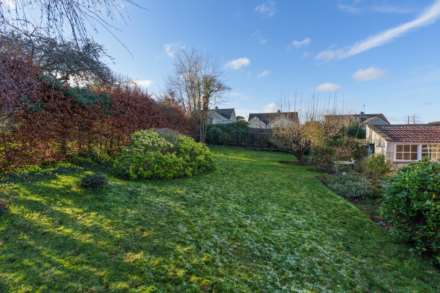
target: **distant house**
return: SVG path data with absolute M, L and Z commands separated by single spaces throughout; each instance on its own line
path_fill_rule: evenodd
M 253 113 L 249 114 L 248 124 L 250 128 L 264 129 L 269 129 L 282 126 L 288 125 L 293 123 L 295 124 L 299 124 L 298 112 L 283 112 L 279 111 L 274 113 Z
M 237 122 L 235 110 L 234 108 L 223 109 L 219 109 L 217 106 L 216 108 L 209 111 L 208 114 L 208 124 L 227 124 Z
M 370 145 L 373 153 L 384 155 L 387 160 L 397 166 L 420 160 L 426 158 L 432 161 L 440 161 L 440 125 L 426 124 L 408 124 L 404 125 L 367 125 L 367 141 Z
M 342 127 L 346 127 L 354 123 L 359 123 L 363 128 L 367 125 L 386 125 L 390 124 L 385 115 L 381 113 L 373 114 L 367 114 L 363 112 L 359 114 L 333 115 L 325 115 L 325 122 Z

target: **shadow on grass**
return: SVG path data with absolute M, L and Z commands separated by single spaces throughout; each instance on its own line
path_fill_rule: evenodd
M 47 180 L 51 180 L 56 179 L 58 175 L 68 175 L 76 173 L 82 170 L 82 168 L 78 166 L 67 164 L 60 164 L 57 166 L 42 169 L 38 167 L 21 170 L 11 173 L 4 173 L 0 174 L 0 183 L 33 183 Z
M 33 286 L 49 287 L 53 289 L 68 288 L 77 286 L 96 286 L 102 289 L 108 288 L 109 283 L 126 282 L 134 275 L 142 276 L 145 272 L 144 268 L 136 267 L 122 260 L 125 253 L 131 251 L 131 245 L 127 245 L 125 238 L 116 238 L 94 225 L 90 227 L 85 227 L 66 214 L 51 209 L 38 202 L 26 200 L 19 201 L 28 211 L 24 214 L 42 212 L 29 219 L 14 213 L 10 213 L 7 218 L 8 223 L 7 228 L 2 231 L 1 262 L 0 273 L 9 275 L 21 283 Z M 75 280 L 83 280 L 83 284 L 78 284 Z M 0 282 L 0 288 L 7 285 Z

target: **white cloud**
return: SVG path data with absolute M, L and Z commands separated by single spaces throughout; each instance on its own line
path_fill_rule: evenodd
M 414 12 L 414 9 L 406 6 L 402 6 L 392 5 L 386 3 L 373 5 L 363 4 L 367 1 L 357 0 L 350 1 L 341 1 L 337 4 L 338 9 L 346 13 L 353 14 L 358 14 L 365 11 L 368 12 L 382 13 L 391 14 L 406 14 Z
M 319 60 L 329 61 L 331 60 L 348 58 L 357 55 L 374 48 L 384 45 L 405 34 L 415 29 L 432 24 L 440 18 L 440 0 L 436 0 L 433 5 L 432 5 L 416 18 L 399 26 L 392 28 L 354 44 L 353 46 L 344 49 L 326 50 L 321 52 L 315 57 Z
M 263 78 L 268 76 L 271 75 L 272 72 L 269 70 L 264 70 L 258 74 L 258 78 Z
M 307 37 L 305 39 L 301 40 L 295 40 L 291 42 L 289 46 L 293 48 L 294 48 L 298 49 L 309 45 L 311 42 L 312 41 L 311 38 Z
M 353 78 L 354 79 L 360 81 L 366 81 L 378 79 L 384 76 L 385 72 L 384 70 L 379 68 L 373 67 L 367 67 L 369 68 L 360 69 L 354 73 Z
M 269 0 L 255 7 L 255 11 L 259 14 L 267 17 L 271 17 L 275 15 L 276 13 L 276 3 L 273 1 Z
M 349 4 L 339 3 L 338 5 L 338 9 L 344 12 L 352 14 L 356 14 L 360 12 L 362 10 L 356 5 L 360 2 L 358 1 L 354 1 L 353 3 Z
M 170 43 L 164 45 L 164 50 L 167 55 L 171 58 L 174 58 L 177 53 L 182 50 L 185 49 L 185 46 L 179 43 Z
M 266 105 L 265 105 L 263 109 L 263 112 L 267 113 L 271 113 L 279 111 L 278 110 L 278 108 L 276 104 L 274 103 L 270 103 Z
M 414 9 L 407 7 L 403 7 L 391 5 L 376 5 L 371 7 L 371 10 L 375 12 L 381 13 L 392 14 L 406 14 L 414 12 Z
M 153 83 L 153 81 L 151 80 L 133 80 L 133 83 L 138 86 L 143 88 L 147 88 L 151 86 Z
M 226 64 L 226 68 L 234 70 L 238 70 L 249 65 L 250 65 L 251 61 L 246 57 L 242 57 L 230 61 Z
M 323 83 L 319 85 L 315 88 L 316 90 L 317 91 L 323 93 L 332 93 L 337 92 L 341 90 L 341 86 L 338 85 L 333 83 L 327 82 L 328 83 Z

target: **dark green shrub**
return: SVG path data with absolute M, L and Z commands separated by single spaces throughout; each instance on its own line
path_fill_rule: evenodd
M 117 157 L 114 163 L 115 171 L 121 176 L 131 179 L 148 179 L 152 178 L 159 179 L 169 179 L 194 175 L 214 169 L 212 156 L 209 150 L 205 145 L 195 142 L 191 137 L 179 135 L 171 140 L 169 135 L 162 135 L 156 131 L 150 130 L 144 130 L 133 133 L 131 142 Z
M 249 130 L 248 123 L 244 121 L 238 121 L 238 122 L 226 124 L 209 125 L 207 131 L 207 142 L 210 144 L 219 145 L 223 145 L 246 146 L 248 143 L 248 136 Z
M 3 213 L 4 215 L 8 210 L 8 206 L 6 202 L 2 200 L 0 200 L 0 217 Z
M 108 185 L 108 181 L 106 176 L 102 174 L 93 174 L 91 175 L 87 175 L 81 179 L 81 180 L 80 186 L 83 188 L 93 190 L 97 190 L 102 189 Z
M 327 146 L 323 146 L 321 147 L 316 147 L 312 148 L 311 155 L 311 162 L 318 170 L 323 171 L 328 173 L 332 173 L 335 171 L 334 160 L 335 154 L 335 150 L 331 147 Z
M 359 174 L 354 172 L 349 173 L 336 175 L 325 175 L 320 178 L 324 184 L 336 193 L 347 198 L 354 199 L 358 199 L 365 198 L 369 197 L 372 193 L 372 188 L 370 182 L 364 177 Z
M 207 142 L 210 144 L 216 145 L 220 145 L 225 144 L 225 137 L 224 133 L 221 128 L 220 128 L 216 126 L 211 126 L 213 127 L 208 127 L 207 134 Z
M 420 252 L 427 252 L 433 254 L 435 258 L 440 259 L 440 164 L 427 162 L 423 161 L 409 165 L 401 169 L 395 176 L 390 179 L 385 188 L 383 201 L 382 212 L 386 220 L 392 224 L 397 234 L 407 241 L 413 243 L 416 250 Z
M 365 127 L 364 127 L 358 123 L 354 122 L 356 123 L 353 123 L 346 128 L 346 132 L 347 136 L 358 139 L 365 139 L 366 137 L 366 131 Z

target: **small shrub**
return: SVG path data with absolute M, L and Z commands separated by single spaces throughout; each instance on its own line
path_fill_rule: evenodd
M 334 161 L 335 151 L 332 147 L 326 146 L 322 146 L 324 147 L 316 147 L 312 148 L 311 162 L 318 170 L 323 171 L 329 173 L 333 173 L 335 170 Z
M 83 177 L 80 184 L 83 188 L 87 189 L 94 190 L 102 189 L 108 185 L 108 181 L 106 176 L 102 174 L 94 174 L 90 175 L 87 175 Z
M 391 223 L 400 237 L 414 244 L 415 249 L 420 252 L 427 252 L 433 254 L 435 259 L 440 259 L 440 164 L 427 162 L 423 161 L 409 165 L 401 169 L 395 176 L 390 179 L 385 188 L 382 210 L 385 219 Z
M 367 177 L 371 179 L 380 179 L 390 174 L 391 172 L 391 165 L 388 163 L 383 155 L 376 155 L 368 157 L 361 162 L 361 172 Z
M 123 149 L 114 162 L 115 171 L 121 176 L 131 179 L 169 179 L 195 175 L 213 169 L 214 165 L 211 153 L 205 145 L 196 142 L 190 137 L 179 135 L 172 139 L 168 136 L 151 130 L 136 131 L 132 136 L 132 140 L 130 145 Z
M 371 156 L 361 161 L 360 166 L 360 172 L 369 179 L 373 187 L 375 195 L 380 195 L 382 192 L 382 186 L 385 179 L 391 174 L 392 170 L 391 165 L 388 163 L 383 155 L 374 155 L 376 156 Z
M 347 136 L 358 139 L 365 139 L 366 137 L 366 131 L 365 127 L 363 127 L 358 123 L 353 123 L 346 128 L 346 132 Z
M 364 177 L 354 172 L 349 173 L 336 175 L 325 175 L 321 177 L 322 182 L 336 193 L 347 198 L 352 199 L 358 199 L 365 198 L 369 197 L 372 193 L 372 188 L 370 182 Z

